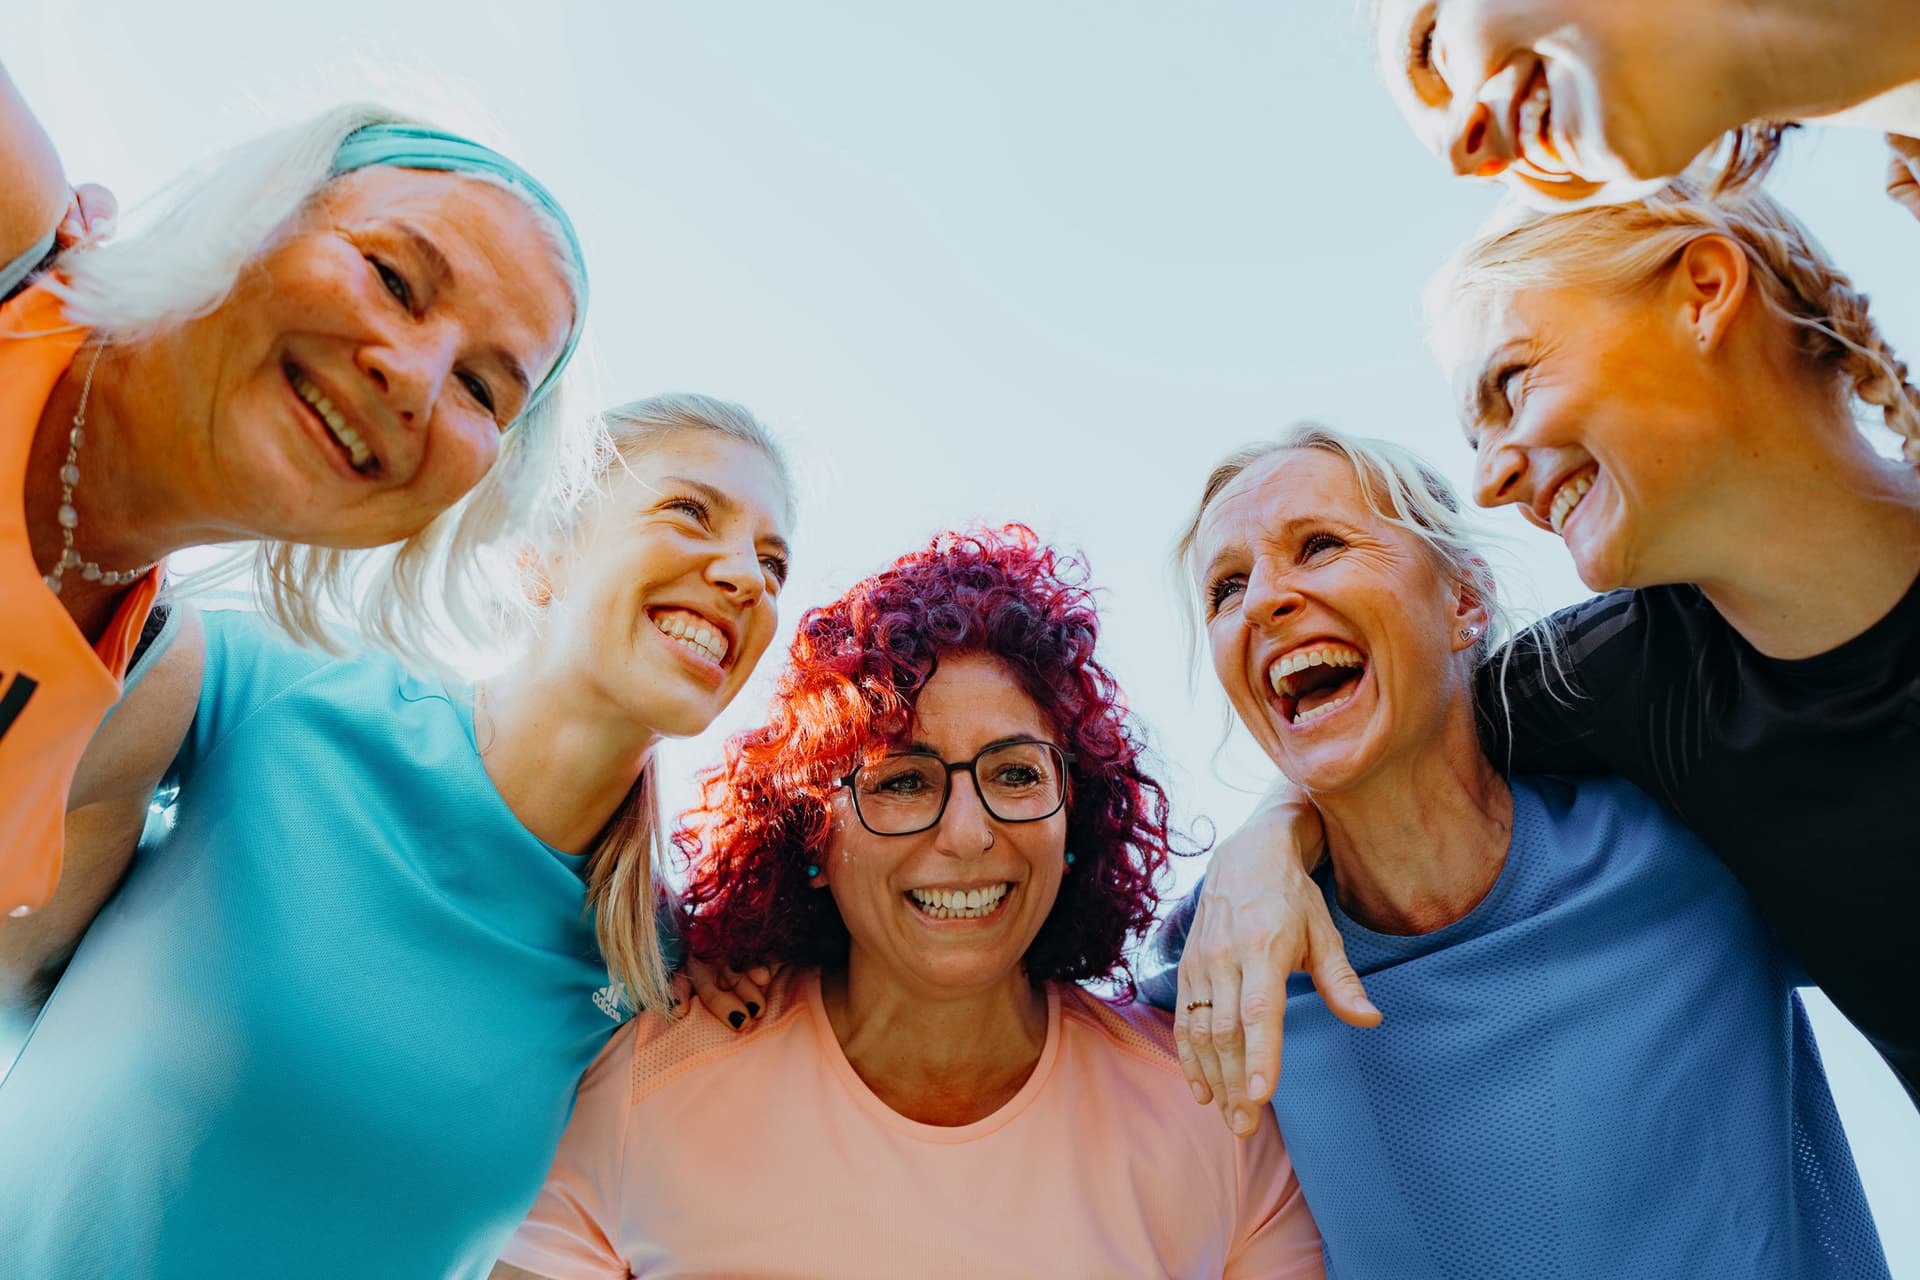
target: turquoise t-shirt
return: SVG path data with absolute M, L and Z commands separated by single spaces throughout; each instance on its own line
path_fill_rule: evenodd
M 170 827 L 140 850 L 124 885 L 98 916 L 0 1088 L 0 1278 L 211 1280 L 224 1277 L 483 1277 L 536 1196 L 571 1110 L 576 1081 L 622 1018 L 584 911 L 583 859 L 561 854 L 528 833 L 495 791 L 475 750 L 469 702 L 378 658 L 341 662 L 290 647 L 249 614 L 208 613 L 206 675 L 196 720 L 172 772 L 179 789 Z

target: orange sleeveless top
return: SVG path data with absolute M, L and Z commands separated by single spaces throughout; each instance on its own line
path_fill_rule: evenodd
M 127 593 L 97 644 L 89 644 L 45 582 L 33 559 L 24 513 L 26 470 L 36 427 L 53 390 L 88 334 L 68 325 L 56 297 L 35 286 L 0 307 L 0 913 L 20 915 L 43 906 L 52 894 L 60 873 L 67 795 L 79 761 L 95 729 L 120 695 L 122 681 L 160 583 L 161 569 L 149 572 Z

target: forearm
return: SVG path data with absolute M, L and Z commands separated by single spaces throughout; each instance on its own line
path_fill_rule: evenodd
M 56 149 L 2 65 L 0 68 L 0 264 L 9 261 L 54 228 L 66 209 L 71 193 Z
M 1901 87 L 1920 80 L 1920 6 L 1909 0 L 1764 0 L 1754 6 L 1757 17 L 1748 56 L 1755 78 L 1751 90 L 1757 118 L 1817 119 L 1903 132 L 1895 119 L 1907 118 L 1899 100 Z
M 30 1010 L 42 1003 L 99 911 L 120 884 L 140 840 L 148 812 L 148 796 L 129 796 L 68 811 L 62 875 L 54 895 L 41 910 L 17 919 L 0 917 L 0 1004 Z

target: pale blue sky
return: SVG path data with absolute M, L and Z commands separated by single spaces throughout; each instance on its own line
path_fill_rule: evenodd
M 1087 554 L 1104 595 L 1106 654 L 1159 748 L 1180 820 L 1238 821 L 1268 766 L 1241 736 L 1223 750 L 1224 708 L 1208 682 L 1189 686 L 1183 629 L 1165 570 L 1168 547 L 1209 465 L 1231 448 L 1305 416 L 1413 445 L 1463 483 L 1469 463 L 1419 331 L 1417 296 L 1427 274 L 1491 207 L 1490 190 L 1446 179 L 1401 126 L 1373 75 L 1356 6 L 1334 2 L 1157 4 L 1136 0 L 900 4 L 899 0 L 610 4 L 408 3 L 337 0 L 325 6 L 28 0 L 2 56 L 79 178 L 108 182 L 131 204 L 210 150 L 342 99 L 376 97 L 501 141 L 569 205 L 592 263 L 599 402 L 681 388 L 745 401 L 786 437 L 808 480 L 784 622 L 947 525 L 1016 518 Z M 1908 283 L 1920 278 L 1920 227 L 1882 198 L 1878 139 L 1836 134 L 1798 139 L 1776 187 L 1871 293 L 1895 349 L 1920 354 L 1920 314 Z M 1898 1276 L 1920 1277 L 1920 1123 L 1883 1066 L 1829 1010 L 1816 1009 L 1828 1064 Z M 1585 595 L 1556 543 L 1505 512 L 1489 524 L 1509 536 L 1512 593 L 1542 609 Z M 720 733 L 759 713 L 775 658 L 715 733 L 669 752 L 667 804 L 685 799 L 688 770 L 715 758 Z

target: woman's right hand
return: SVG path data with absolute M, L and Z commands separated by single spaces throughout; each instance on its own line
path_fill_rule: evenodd
M 1307 971 L 1333 1014 L 1352 1025 L 1369 1028 L 1382 1020 L 1350 965 L 1318 884 L 1307 873 L 1320 859 L 1325 841 L 1318 813 L 1302 794 L 1283 784 L 1244 825 L 1214 851 L 1179 966 L 1174 1032 L 1181 1062 L 1198 1103 L 1215 1102 L 1229 1128 L 1243 1138 L 1257 1131 L 1259 1108 L 1269 1101 L 1280 1070 L 1287 979 L 1292 972 Z

